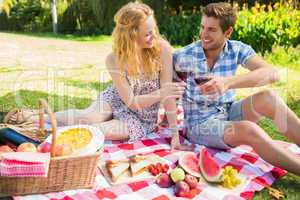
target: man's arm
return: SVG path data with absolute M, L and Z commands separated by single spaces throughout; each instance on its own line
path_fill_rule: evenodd
M 253 56 L 248 59 L 245 63 L 245 67 L 250 70 L 250 72 L 246 74 L 233 76 L 227 78 L 229 79 L 225 81 L 228 89 L 243 88 L 256 87 L 265 85 L 279 81 L 280 77 L 279 76 L 278 70 L 273 67 L 273 66 L 269 64 L 259 56 Z
M 212 79 L 206 83 L 201 86 L 200 87 L 201 92 L 206 95 L 216 94 L 221 95 L 229 89 L 246 88 L 256 87 L 266 85 L 278 81 L 280 77 L 278 71 L 271 65 L 258 56 L 252 56 L 245 62 L 244 66 L 250 70 L 250 72 L 246 74 L 227 77 L 212 77 Z

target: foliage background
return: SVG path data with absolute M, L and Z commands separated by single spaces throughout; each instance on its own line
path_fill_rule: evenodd
M 239 10 L 238 19 L 232 39 L 240 40 L 251 45 L 256 50 L 263 53 L 270 51 L 274 45 L 278 45 L 286 47 L 290 46 L 294 47 L 298 45 L 300 41 L 300 16 L 299 3 L 297 0 L 281 1 L 275 0 L 261 1 L 248 0 L 250 1 L 229 1 Z M 131 0 L 57 0 L 58 16 L 58 25 L 60 33 L 83 34 L 95 35 L 102 34 L 110 35 L 114 26 L 113 17 L 116 11 L 123 5 Z M 182 0 L 140 0 L 151 6 L 155 11 L 156 16 L 161 33 L 174 45 L 185 45 L 192 42 L 198 38 L 200 19 L 201 21 L 201 8 L 212 1 Z M 52 27 L 51 22 L 51 8 L 49 0 L 4 0 L 0 14 L 0 30 L 11 31 L 34 32 L 51 32 Z

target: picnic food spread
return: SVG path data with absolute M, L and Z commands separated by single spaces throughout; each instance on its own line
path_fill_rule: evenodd
M 217 183 L 221 186 L 228 189 L 232 189 L 241 184 L 241 180 L 238 176 L 237 170 L 230 166 L 225 167 L 223 170 L 212 157 L 209 152 L 206 148 L 202 148 L 198 160 L 197 154 L 193 152 L 187 152 L 180 156 L 178 162 L 178 166 L 169 173 L 163 173 L 157 177 L 156 182 L 160 187 L 165 188 L 172 187 L 174 184 L 174 192 L 175 196 L 189 198 L 193 198 L 202 191 L 200 185 L 204 180 L 209 183 Z
M 108 160 L 104 162 L 100 163 L 100 168 L 104 175 L 108 180 L 112 184 L 128 183 L 133 181 L 149 179 L 154 178 L 159 174 L 163 172 L 167 172 L 169 169 L 169 162 L 166 160 L 156 155 L 144 155 L 136 154 L 138 155 L 133 155 L 123 159 L 118 159 Z
M 189 198 L 193 198 L 202 191 L 201 186 L 204 183 L 217 183 L 218 186 L 229 189 L 233 189 L 242 183 L 236 170 L 230 166 L 228 166 L 223 169 L 217 164 L 206 148 L 203 148 L 201 152 L 203 155 L 198 156 L 195 152 L 185 152 L 180 155 L 177 166 L 173 169 L 171 169 L 171 165 L 158 156 L 153 154 L 147 155 L 140 155 L 140 154 L 118 159 L 109 159 L 100 164 L 100 168 L 105 178 L 113 185 L 149 179 L 154 179 L 158 186 L 164 188 L 168 188 L 172 187 L 175 196 Z M 212 168 L 212 172 L 209 171 L 201 172 L 201 166 L 206 164 L 201 162 L 211 162 L 207 165 Z M 217 174 L 217 179 L 215 176 L 214 172 Z M 161 159 L 157 161 L 157 157 Z M 205 168 L 204 170 L 209 170 Z

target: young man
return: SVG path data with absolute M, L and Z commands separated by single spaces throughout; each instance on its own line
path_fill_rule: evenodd
M 193 43 L 175 52 L 173 58 L 175 70 L 187 72 L 187 87 L 183 95 L 182 101 L 185 114 L 185 122 L 187 129 L 187 136 L 191 142 L 205 145 L 217 148 L 226 149 L 244 144 L 249 145 L 265 160 L 274 165 L 285 169 L 293 173 L 300 175 L 300 158 L 277 145 L 256 123 L 259 120 L 263 117 L 267 117 L 273 120 L 280 132 L 281 132 L 298 145 L 300 145 L 300 121 L 279 96 L 273 92 L 268 90 L 256 93 L 240 101 L 234 101 L 236 88 L 246 88 L 260 86 L 275 82 L 279 80 L 278 72 L 273 67 L 258 56 L 250 46 L 238 41 L 229 40 L 236 20 L 236 14 L 233 8 L 229 4 L 223 3 L 213 3 L 205 6 L 201 23 L 200 40 Z M 239 64 L 251 71 L 242 75 L 235 75 Z M 204 77 L 211 79 L 203 84 Z

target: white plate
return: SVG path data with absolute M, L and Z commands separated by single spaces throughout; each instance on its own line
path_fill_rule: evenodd
M 71 126 L 66 126 L 58 128 L 56 136 L 57 138 L 63 132 L 64 132 L 70 129 L 79 128 L 84 128 L 90 131 L 92 135 L 92 138 L 89 144 L 88 144 L 83 148 L 77 150 L 72 153 L 72 155 L 83 155 L 92 154 L 94 153 L 101 148 L 104 144 L 104 134 L 97 128 L 92 126 L 86 125 L 75 125 Z M 45 141 L 45 142 L 52 143 L 52 135 L 50 135 Z

